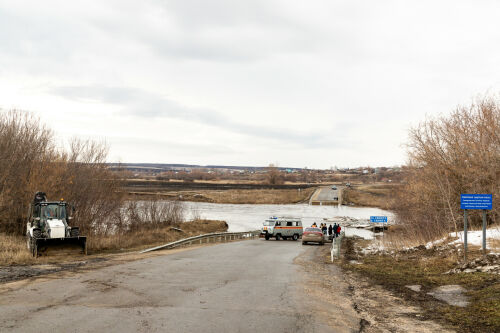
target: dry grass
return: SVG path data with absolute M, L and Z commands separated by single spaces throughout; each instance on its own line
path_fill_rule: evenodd
M 206 233 L 227 231 L 228 225 L 223 221 L 198 220 L 194 221 L 181 223 L 175 226 L 183 230 L 184 232 L 175 231 L 169 227 L 158 229 L 142 230 L 121 235 L 102 237 L 88 237 L 88 251 L 90 255 L 95 255 L 128 251 L 142 249 L 193 236 Z M 70 255 L 57 255 L 43 256 L 35 259 L 27 249 L 24 237 L 7 235 L 0 233 L 0 266 L 21 265 L 54 263 L 75 260 L 75 257 Z
M 357 272 L 368 277 L 374 282 L 383 286 L 408 300 L 417 304 L 424 309 L 424 319 L 433 319 L 453 324 L 455 329 L 462 332 L 498 332 L 500 328 L 500 279 L 497 275 L 477 272 L 473 273 L 443 274 L 457 265 L 461 258 L 458 253 L 447 251 L 437 251 L 433 249 L 420 249 L 408 252 L 400 251 L 390 255 L 370 255 L 358 257 L 353 250 L 347 254 L 347 250 L 359 246 L 355 240 L 347 238 L 345 246 L 346 256 L 342 266 L 347 269 Z M 426 293 L 439 286 L 457 284 L 467 289 L 467 294 L 471 303 L 465 308 L 456 307 L 437 301 Z M 477 247 L 470 247 L 470 260 L 481 256 L 481 250 Z M 422 285 L 422 292 L 416 293 L 405 286 L 415 284 Z M 356 258 L 357 265 L 348 261 Z
M 308 201 L 310 197 L 314 192 L 316 188 L 307 188 L 300 191 L 293 189 L 266 189 L 244 190 L 212 190 L 190 191 L 150 192 L 131 192 L 130 194 L 137 199 L 142 199 L 152 197 L 160 197 L 166 200 L 176 200 L 198 202 L 206 202 L 228 204 L 290 204 Z
M 400 185 L 394 184 L 380 183 L 382 184 L 371 184 L 361 185 L 350 188 L 345 188 L 342 193 L 342 200 L 344 204 L 353 204 L 356 206 L 378 207 L 384 209 L 390 209 L 393 205 L 393 192 L 398 189 Z
M 175 225 L 174 227 L 182 229 L 185 232 L 176 231 L 170 227 L 166 227 L 158 229 L 145 229 L 134 232 L 127 233 L 123 235 L 100 237 L 94 237 L 90 239 L 88 245 L 89 253 L 102 252 L 114 252 L 136 250 L 163 244 L 192 236 L 214 232 L 222 232 L 227 231 L 227 223 L 223 221 L 201 220 L 186 222 Z
M 30 253 L 27 249 L 25 238 L 20 236 L 15 236 L 7 235 L 0 233 L 0 266 L 16 264 L 27 263 L 31 263 L 35 262 Z
M 247 204 L 288 204 L 302 202 L 308 200 L 309 198 L 315 190 L 315 188 L 307 188 L 300 191 L 293 189 L 284 189 L 254 190 L 236 190 L 214 191 L 208 191 L 203 195 L 208 198 L 211 202 L 218 203 Z

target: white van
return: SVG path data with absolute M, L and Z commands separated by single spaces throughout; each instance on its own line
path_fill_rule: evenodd
M 264 238 L 268 240 L 273 237 L 277 240 L 290 238 L 296 241 L 302 236 L 303 232 L 302 223 L 300 218 L 288 217 L 271 217 L 268 219 L 266 219 L 261 230 L 260 237 Z

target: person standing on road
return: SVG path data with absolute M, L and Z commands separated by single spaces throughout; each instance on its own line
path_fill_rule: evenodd
M 333 228 L 331 224 L 330 224 L 328 228 L 328 235 L 331 236 L 332 234 Z
M 336 238 L 337 223 L 336 222 L 333 226 L 332 230 L 333 234 L 333 237 Z
M 337 238 L 340 234 L 341 230 L 341 226 L 339 225 L 338 224 L 337 231 Z

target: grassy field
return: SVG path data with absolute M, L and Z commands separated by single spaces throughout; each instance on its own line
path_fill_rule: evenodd
M 370 184 L 356 185 L 350 188 L 344 188 L 342 195 L 343 204 L 351 204 L 357 206 L 378 207 L 384 209 L 390 209 L 393 204 L 393 192 L 398 189 L 399 184 L 378 183 L 374 184 Z
M 300 191 L 293 189 L 267 190 L 238 190 L 216 191 L 208 191 L 204 194 L 211 202 L 220 203 L 249 204 L 286 204 L 297 203 L 307 201 L 315 190 L 315 188 L 307 188 Z
M 230 190 L 209 190 L 187 191 L 152 192 L 130 193 L 137 198 L 152 196 L 159 196 L 166 199 L 200 202 L 222 203 L 233 204 L 291 204 L 295 203 L 306 202 L 315 190 L 315 188 L 306 188 L 299 191 L 296 189 L 274 189 Z
M 228 225 L 223 221 L 201 220 L 182 223 L 174 226 L 183 230 L 183 232 L 177 231 L 170 228 L 144 230 L 121 235 L 94 237 L 88 237 L 88 251 L 89 255 L 123 252 L 142 249 L 159 245 L 184 238 L 206 233 L 227 231 Z M 25 238 L 20 236 L 11 236 L 0 233 L 0 266 L 35 264 L 43 264 L 52 263 L 69 260 L 74 260 L 74 257 L 67 255 L 58 255 L 42 256 L 36 259 L 32 257 L 30 252 L 27 250 Z
M 418 305 L 424 309 L 426 318 L 441 321 L 454 326 L 458 331 L 467 332 L 500 332 L 500 279 L 498 275 L 478 272 L 470 273 L 443 274 L 454 267 L 461 258 L 454 249 L 443 251 L 421 247 L 413 251 L 398 251 L 392 254 L 376 254 L 360 256 L 356 250 L 358 240 L 346 238 L 345 251 L 345 256 L 342 264 L 343 268 L 360 274 L 369 277 L 374 283 L 379 284 L 392 291 L 398 296 Z M 468 306 L 463 308 L 449 305 L 443 302 L 438 301 L 426 293 L 437 287 L 450 284 L 463 286 L 466 290 L 470 302 Z M 470 260 L 482 256 L 478 248 L 471 248 Z M 422 286 L 421 292 L 414 292 L 405 286 L 410 285 L 418 285 Z

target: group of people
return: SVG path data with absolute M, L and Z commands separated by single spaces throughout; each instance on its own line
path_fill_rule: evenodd
M 327 228 L 327 224 L 325 223 L 321 223 L 319 227 L 322 231 L 324 235 L 327 235 L 332 236 L 332 234 L 334 238 L 336 238 L 340 235 L 341 229 L 341 228 L 340 224 L 335 223 L 332 227 L 332 224 L 330 224 Z M 318 227 L 315 221 L 312 225 L 312 227 Z

